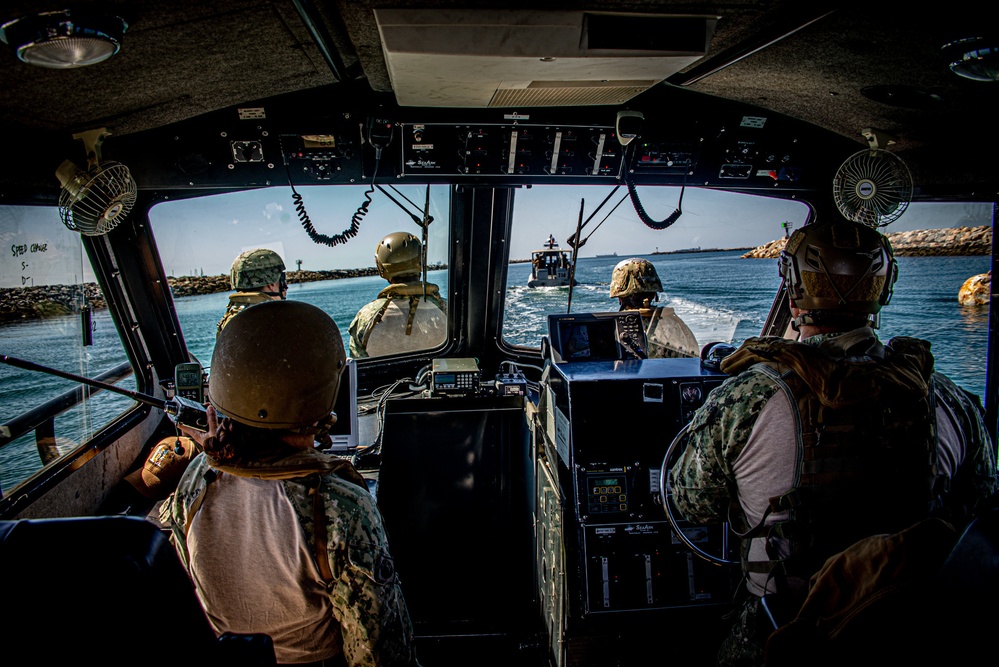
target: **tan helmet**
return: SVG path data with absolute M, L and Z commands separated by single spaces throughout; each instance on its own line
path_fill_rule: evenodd
M 396 277 L 413 275 L 418 277 L 422 270 L 422 243 L 416 236 L 407 232 L 394 232 L 383 238 L 376 248 L 375 257 L 376 264 L 380 275 L 390 282 Z
M 303 302 L 275 300 L 248 306 L 220 332 L 213 352 L 209 384 L 209 402 L 218 412 L 236 421 L 253 427 L 271 429 L 292 429 L 311 425 L 328 417 L 333 409 L 346 356 L 340 331 L 331 317 L 318 307 Z
M 897 266 L 889 240 L 877 230 L 862 224 L 842 219 L 829 222 L 817 222 L 800 227 L 789 237 L 779 259 L 779 272 L 785 283 L 792 305 L 803 310 L 816 311 L 797 322 L 807 324 L 847 319 L 855 320 L 862 316 L 876 314 L 889 302 L 897 276 Z
M 652 263 L 642 258 L 631 258 L 619 262 L 613 269 L 610 285 L 610 298 L 627 297 L 637 294 L 662 292 L 662 286 L 656 270 Z
M 285 264 L 279 255 L 272 250 L 264 248 L 258 248 L 241 253 L 232 264 L 230 272 L 230 282 L 233 290 L 250 290 L 262 287 L 279 281 L 285 270 Z

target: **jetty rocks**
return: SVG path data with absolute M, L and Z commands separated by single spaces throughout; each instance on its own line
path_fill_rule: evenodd
M 107 307 L 102 293 L 97 283 L 88 283 L 81 285 L 57 285 L 16 288 L 0 288 L 0 324 L 29 320 L 59 317 L 80 313 L 85 304 L 95 311 Z M 186 297 L 232 291 L 228 274 L 205 276 L 167 277 L 174 298 Z M 378 275 L 377 267 L 316 271 L 287 271 L 288 284 L 312 282 Z M 446 268 L 442 263 L 428 266 L 430 271 Z
M 992 251 L 992 230 L 990 226 L 968 227 L 959 227 L 886 233 L 887 237 L 897 256 L 952 256 L 989 255 Z M 777 258 L 783 249 L 787 239 L 781 238 L 758 247 L 742 255 L 743 258 L 769 259 Z

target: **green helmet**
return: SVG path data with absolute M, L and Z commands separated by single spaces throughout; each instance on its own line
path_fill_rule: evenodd
M 230 281 L 233 290 L 250 290 L 262 287 L 279 281 L 282 274 L 285 270 L 285 265 L 280 256 L 272 250 L 264 248 L 258 248 L 241 253 L 233 262 L 230 272 Z
M 422 268 L 422 243 L 415 235 L 405 232 L 397 232 L 386 235 L 376 248 L 375 259 L 380 276 L 391 282 L 395 277 L 414 275 L 420 275 Z
M 652 263 L 645 259 L 639 258 L 631 258 L 619 262 L 613 270 L 610 285 L 610 298 L 625 297 L 637 294 L 650 293 L 657 293 L 662 291 L 662 286 L 656 270 Z
M 319 308 L 305 302 L 272 300 L 247 307 L 220 332 L 213 352 L 209 385 L 209 402 L 220 413 L 236 421 L 252 427 L 270 429 L 290 429 L 308 426 L 325 419 L 332 411 L 346 357 L 340 331 L 332 318 Z
M 897 275 L 897 266 L 889 240 L 877 230 L 862 224 L 843 219 L 830 222 L 808 224 L 798 229 L 789 237 L 779 259 L 779 272 L 785 283 L 792 305 L 803 310 L 819 311 L 801 319 L 800 323 L 819 323 L 847 319 L 853 320 L 878 313 L 890 300 Z

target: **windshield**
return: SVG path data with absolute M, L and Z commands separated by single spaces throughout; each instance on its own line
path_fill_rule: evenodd
M 0 266 L 0 354 L 43 367 L 116 385 L 124 389 L 135 391 L 135 382 L 121 342 L 83 248 L 80 234 L 63 225 L 57 207 L 28 207 L 0 206 L 0 234 L 4 249 Z M 0 364 L 0 489 L 5 494 L 46 466 L 76 451 L 103 427 L 136 403 L 126 396 L 102 390 L 92 394 L 82 391 L 82 384 L 43 372 Z M 58 398 L 42 412 L 28 413 Z
M 289 188 L 272 188 L 160 203 L 149 212 L 163 266 L 171 281 L 178 316 L 189 349 L 206 368 L 209 364 L 220 322 L 229 309 L 251 304 L 256 297 L 239 295 L 266 293 L 249 262 L 237 262 L 237 257 L 258 248 L 273 251 L 285 268 L 288 299 L 305 301 L 323 308 L 336 323 L 352 357 L 380 356 L 441 347 L 446 341 L 446 316 L 449 189 L 445 186 L 405 186 L 377 191 L 361 186 L 296 188 L 303 198 L 299 210 Z M 332 238 L 348 229 L 357 220 L 356 234 L 332 245 L 314 239 Z M 235 290 L 231 281 L 233 268 L 248 275 L 245 289 Z M 426 286 L 421 272 L 421 253 L 426 238 Z M 278 277 L 261 270 L 259 279 L 270 283 Z M 397 328 L 400 319 L 411 328 L 408 336 Z M 410 297 L 414 301 L 412 323 L 408 321 Z M 367 209 L 360 208 L 370 198 Z
M 662 287 L 648 305 L 671 310 L 691 331 L 698 350 L 713 342 L 740 343 L 761 333 L 781 282 L 773 248 L 808 219 L 809 208 L 797 201 L 694 188 L 638 187 L 639 201 L 649 217 L 660 222 L 679 209 L 676 221 L 663 230 L 652 229 L 641 220 L 626 187 L 536 186 L 516 191 L 509 269 L 502 335 L 508 345 L 536 348 L 547 331 L 548 313 L 617 311 L 623 306 L 618 298 L 611 298 L 613 269 L 627 259 L 645 259 L 654 267 Z M 991 271 L 990 249 L 979 246 L 962 248 L 960 243 L 939 243 L 940 239 L 959 239 L 981 230 L 991 239 L 990 205 L 912 203 L 899 219 L 881 230 L 893 240 L 900 269 L 892 300 L 882 311 L 879 335 L 884 342 L 898 334 L 931 340 L 938 369 L 978 396 L 984 395 L 988 305 L 962 305 L 957 298 L 965 281 Z M 903 236 L 916 230 L 949 230 L 944 234 L 921 241 Z M 562 274 L 557 266 L 564 252 L 570 267 Z M 570 242 L 581 225 L 577 253 Z M 539 267 L 535 261 L 540 253 L 545 258 Z

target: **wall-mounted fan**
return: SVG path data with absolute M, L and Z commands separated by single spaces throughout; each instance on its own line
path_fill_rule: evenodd
M 82 140 L 87 150 L 88 168 L 83 170 L 70 160 L 65 160 L 55 173 L 62 186 L 58 204 L 60 217 L 65 226 L 84 235 L 95 236 L 106 234 L 125 219 L 135 202 L 137 189 L 136 184 L 128 168 L 118 162 L 100 162 L 100 144 L 108 133 L 104 130 L 95 130 L 74 135 L 74 138 Z
M 913 193 L 912 179 L 908 168 L 900 158 L 883 149 L 871 149 L 857 152 L 845 160 L 838 170 L 833 182 L 833 198 L 843 217 L 875 228 L 886 226 L 901 216 L 907 208 Z

